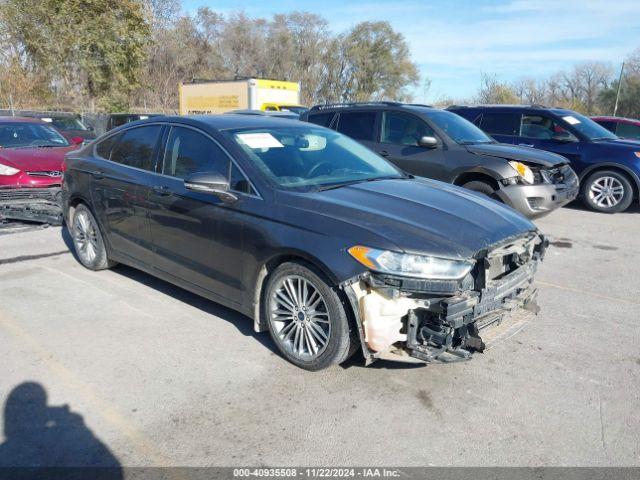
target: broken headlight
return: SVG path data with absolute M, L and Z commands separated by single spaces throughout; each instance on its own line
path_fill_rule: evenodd
M 20 171 L 20 170 L 17 169 L 0 163 L 0 175 L 6 176 L 10 176 L 14 175 Z
M 348 249 L 350 255 L 363 265 L 372 270 L 387 274 L 437 280 L 458 280 L 464 277 L 470 271 L 474 264 L 473 262 L 448 259 L 430 256 L 400 253 L 384 250 L 380 250 L 363 246 L 355 246 Z
M 529 167 L 523 163 L 515 161 L 509 161 L 509 165 L 518 173 L 518 177 L 526 184 L 533 184 L 535 179 L 533 171 Z

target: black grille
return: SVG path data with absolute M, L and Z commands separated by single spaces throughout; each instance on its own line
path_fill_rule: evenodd
M 31 171 L 26 173 L 28 174 L 26 175 L 37 177 L 58 177 L 62 176 L 62 172 L 60 171 Z
M 42 199 L 57 202 L 57 196 L 61 189 L 53 187 L 55 188 L 26 188 L 22 189 L 10 188 L 0 188 L 0 201 L 15 200 Z

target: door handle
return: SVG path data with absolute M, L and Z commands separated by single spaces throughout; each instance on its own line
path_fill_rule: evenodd
M 152 192 L 157 195 L 162 196 L 168 196 L 172 195 L 172 192 L 168 186 L 155 186 L 153 187 L 152 188 Z
M 104 171 L 96 171 L 94 172 L 93 173 L 93 177 L 98 180 L 100 180 L 105 178 Z
M 382 150 L 378 152 L 381 156 L 385 157 L 389 156 L 389 152 L 385 150 Z
M 519 143 L 518 145 L 521 146 L 529 147 L 534 148 L 536 147 L 532 144 Z

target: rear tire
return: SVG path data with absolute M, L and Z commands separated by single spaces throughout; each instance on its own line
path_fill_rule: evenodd
M 81 264 L 88 269 L 96 271 L 112 267 L 116 263 L 109 260 L 107 254 L 102 235 L 97 222 L 94 216 L 86 205 L 80 203 L 75 210 L 73 216 L 70 229 L 77 257 Z
M 480 180 L 476 180 L 465 183 L 462 187 L 485 195 L 495 200 L 500 200 L 496 194 L 494 188 L 486 182 Z
M 584 204 L 592 210 L 605 213 L 616 213 L 624 211 L 629 207 L 633 200 L 634 193 L 632 184 L 626 176 L 614 170 L 601 170 L 592 174 L 583 182 L 581 190 L 581 197 Z
M 267 323 L 272 339 L 283 356 L 292 363 L 301 368 L 312 371 L 316 371 L 345 361 L 355 352 L 356 332 L 351 328 L 346 307 L 337 289 L 331 286 L 325 276 L 312 267 L 295 262 L 288 262 L 278 266 L 268 280 L 262 302 L 262 314 Z

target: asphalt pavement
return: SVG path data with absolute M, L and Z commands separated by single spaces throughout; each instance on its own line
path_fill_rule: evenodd
M 541 311 L 536 320 L 514 337 L 465 363 L 412 366 L 381 361 L 366 368 L 358 355 L 346 365 L 314 373 L 296 368 L 278 356 L 267 333 L 254 334 L 249 318 L 128 267 L 95 273 L 84 269 L 69 252 L 69 239 L 64 228 L 0 228 L 0 397 L 4 410 L 0 464 L 10 458 L 27 462 L 37 454 L 26 446 L 40 441 L 52 458 L 67 458 L 69 462 L 132 466 L 244 466 L 248 465 L 397 466 L 640 466 L 640 284 L 638 254 L 640 247 L 640 207 L 626 213 L 614 215 L 597 214 L 578 207 L 564 208 L 537 222 L 541 229 L 552 237 L 552 245 L 538 275 Z

